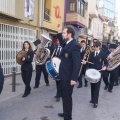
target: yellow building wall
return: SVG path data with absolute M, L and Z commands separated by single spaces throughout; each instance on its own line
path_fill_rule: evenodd
M 50 21 L 48 21 L 44 20 L 43 23 L 43 27 L 56 31 L 57 31 L 57 25 L 60 24 L 62 25 L 64 17 L 64 0 L 46 0 L 46 8 L 47 6 L 51 7 L 47 9 L 50 9 Z
M 16 0 L 16 4 L 15 2 L 16 6 L 15 11 L 15 16 L 18 18 L 22 19 L 22 23 L 23 23 L 35 26 L 39 26 L 39 0 L 34 0 L 34 17 L 33 21 L 30 21 L 30 19 L 24 16 L 24 10 L 25 4 L 25 0 Z

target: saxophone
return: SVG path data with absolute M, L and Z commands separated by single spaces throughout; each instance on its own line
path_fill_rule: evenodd
M 110 71 L 114 70 L 116 68 L 120 65 L 120 47 L 119 45 L 116 49 L 111 52 L 107 58 L 108 62 L 109 66 L 108 64 L 107 70 Z
M 88 46 L 83 58 L 84 59 L 88 61 L 90 53 L 94 51 L 94 47 Z

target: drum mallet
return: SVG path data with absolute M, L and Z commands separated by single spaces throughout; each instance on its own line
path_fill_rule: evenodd
M 56 49 L 57 48 L 55 48 L 53 53 L 51 57 L 51 59 L 52 59 L 55 53 Z

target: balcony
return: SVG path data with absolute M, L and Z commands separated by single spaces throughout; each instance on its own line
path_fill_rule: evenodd
M 91 0 L 89 0 L 89 5 L 88 3 L 89 7 L 88 6 L 89 10 L 88 8 L 89 16 L 92 18 L 98 18 L 98 10 L 97 1 L 96 0 L 92 0 L 92 5 L 90 4 L 91 2 Z
M 21 21 L 22 19 L 16 17 L 2 12 L 0 10 L 0 18 L 6 18 L 10 20 Z
M 75 26 L 79 26 L 80 28 L 84 28 L 87 24 L 87 20 L 79 14 L 76 12 L 72 13 L 67 13 L 66 16 L 66 23 L 69 23 Z
M 98 18 L 98 11 L 96 10 L 92 11 L 92 9 L 89 13 L 89 16 L 92 18 Z

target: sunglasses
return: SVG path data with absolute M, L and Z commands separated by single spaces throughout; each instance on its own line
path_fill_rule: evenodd
M 96 47 L 100 47 L 98 46 L 93 46 Z

